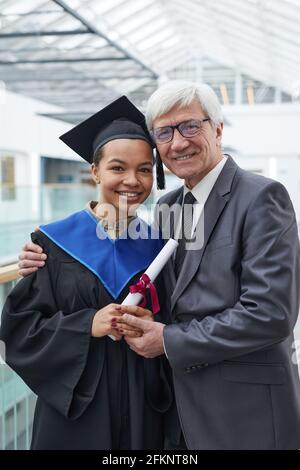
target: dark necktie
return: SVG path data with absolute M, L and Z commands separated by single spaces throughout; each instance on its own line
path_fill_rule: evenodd
M 176 277 L 178 278 L 184 259 L 186 252 L 186 245 L 192 238 L 193 214 L 193 205 L 196 200 L 191 192 L 187 192 L 184 198 L 182 207 L 181 230 L 181 236 L 178 240 L 178 245 L 176 253 L 175 262 L 175 269 Z

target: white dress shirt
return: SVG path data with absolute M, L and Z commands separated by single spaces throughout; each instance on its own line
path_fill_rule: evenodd
M 196 227 L 206 202 L 212 189 L 226 162 L 227 158 L 226 156 L 223 156 L 222 160 L 198 183 L 190 190 L 186 185 L 184 185 L 183 200 L 187 192 L 191 192 L 196 200 L 193 206 L 193 222 L 192 233 L 194 233 Z M 175 233 L 175 239 L 179 238 L 181 227 L 181 217 L 179 217 L 179 221 Z
M 194 233 L 196 227 L 203 210 L 205 204 L 208 198 L 210 193 L 216 182 L 226 162 L 227 158 L 225 155 L 222 159 L 199 183 L 197 183 L 191 190 L 184 184 L 183 200 L 187 192 L 191 191 L 194 196 L 196 200 L 193 206 L 193 222 L 192 233 Z M 181 228 L 181 216 L 179 222 L 176 228 L 175 235 L 175 239 L 179 239 L 178 238 Z M 163 339 L 163 346 L 166 357 L 168 357 L 167 354 Z M 176 257 L 176 250 L 173 256 Z

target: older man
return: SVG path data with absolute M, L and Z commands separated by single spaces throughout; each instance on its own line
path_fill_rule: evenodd
M 221 145 L 223 122 L 220 105 L 213 91 L 205 85 L 171 82 L 158 89 L 148 101 L 147 123 L 156 142 L 162 161 L 169 170 L 184 180 L 184 186 L 162 197 L 158 204 L 174 205 L 188 200 L 194 209 L 192 227 L 196 227 L 204 217 L 204 237 L 202 248 L 182 250 L 184 238 L 179 241 L 178 255 L 169 262 L 164 272 L 165 283 L 170 293 L 169 306 L 172 324 L 149 323 L 125 314 L 125 320 L 144 330 L 142 338 L 126 339 L 133 350 L 147 358 L 165 353 L 172 368 L 177 406 L 184 439 L 189 449 L 293 449 L 300 448 L 300 387 L 297 365 L 292 363 L 293 345 L 293 330 L 299 310 L 299 243 L 295 216 L 291 201 L 285 188 L 279 183 L 240 169 L 230 156 L 223 156 Z
M 221 145 L 223 126 L 221 107 L 212 89 L 207 85 L 177 82 L 169 82 L 154 93 L 148 102 L 147 121 L 162 160 L 166 167 L 184 181 L 184 186 L 163 196 L 158 203 L 159 207 L 182 204 L 182 212 L 170 234 L 176 236 L 179 227 L 183 228 L 176 255 L 169 262 L 164 271 L 164 281 L 169 293 L 164 308 L 170 315 L 170 324 L 144 321 L 126 313 L 123 307 L 125 321 L 143 330 L 143 337 L 127 340 L 133 350 L 147 358 L 165 354 L 171 366 L 180 425 L 176 425 L 176 413 L 170 415 L 171 430 L 169 438 L 169 448 L 208 449 L 296 449 L 300 447 L 300 387 L 297 365 L 293 363 L 293 329 L 298 315 L 300 266 L 299 245 L 295 215 L 288 193 L 280 183 L 240 169 L 230 156 L 223 155 Z M 203 241 L 194 245 L 187 239 L 195 239 L 198 227 L 204 227 Z

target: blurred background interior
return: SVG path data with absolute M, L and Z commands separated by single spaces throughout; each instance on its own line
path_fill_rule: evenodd
M 241 167 L 280 181 L 286 186 L 293 201 L 299 226 L 300 216 L 300 0 L 222 0 L 215 2 L 203 0 L 33 0 L 0 0 L 0 308 L 17 278 L 17 256 L 32 230 L 41 223 L 62 217 L 72 211 L 79 210 L 98 194 L 90 176 L 88 166 L 59 140 L 58 136 L 124 93 L 143 111 L 148 98 L 158 85 L 170 79 L 186 79 L 206 82 L 216 91 L 223 105 L 225 120 L 223 144 L 225 152 L 230 153 Z M 0 367 L 0 449 L 26 449 L 29 445 L 35 396 L 5 364 Z M 175 188 L 181 181 L 167 173 L 167 191 Z M 149 203 L 159 196 L 155 191 Z M 295 335 L 300 339 L 299 326 Z

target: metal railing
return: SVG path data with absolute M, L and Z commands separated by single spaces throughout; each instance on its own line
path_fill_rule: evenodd
M 98 198 L 97 190 L 93 186 L 85 184 L 45 184 L 37 186 L 31 186 L 21 185 L 9 187 L 1 184 L 0 197 L 0 260 L 15 256 L 20 250 L 23 244 L 30 239 L 30 233 L 41 224 L 62 218 L 75 211 L 83 209 L 87 202 L 92 199 Z M 14 190 L 10 199 L 1 198 L 1 190 Z

